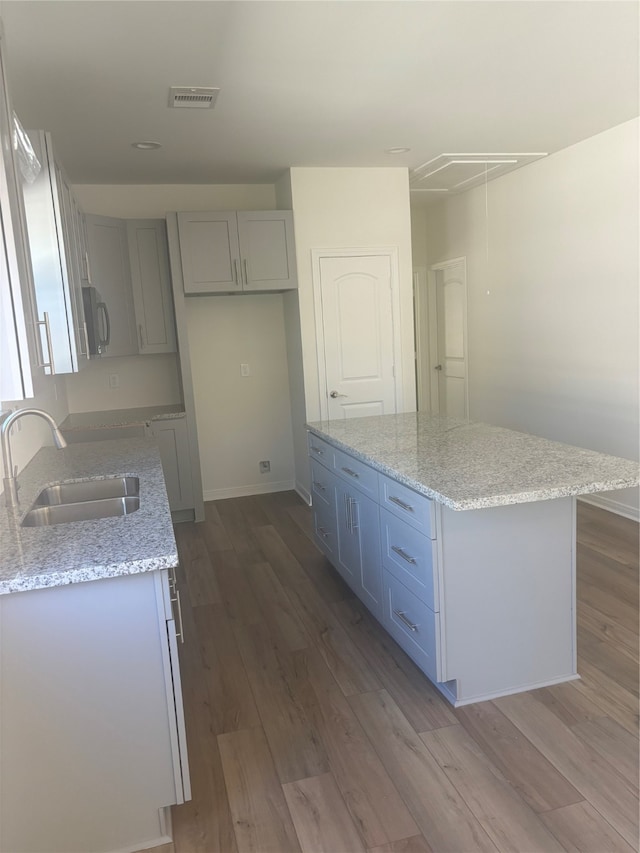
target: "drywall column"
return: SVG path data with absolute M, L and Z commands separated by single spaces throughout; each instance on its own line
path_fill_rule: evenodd
M 411 239 L 408 171 L 403 168 L 295 168 L 289 172 L 291 206 L 293 210 L 299 285 L 298 290 L 301 345 L 306 419 L 312 421 L 320 417 L 318 372 L 311 253 L 312 249 L 397 247 L 399 259 L 402 388 L 405 411 L 415 411 L 415 383 Z M 294 440 L 297 484 L 302 492 L 308 489 L 308 464 L 301 426 L 294 420 Z

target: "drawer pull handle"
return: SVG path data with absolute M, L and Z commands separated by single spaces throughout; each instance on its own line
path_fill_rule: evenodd
M 181 643 L 184 643 L 184 635 L 182 615 L 180 593 L 178 590 L 175 590 L 175 597 L 171 597 L 171 602 L 177 604 L 177 624 L 180 628 L 176 630 L 176 638 L 180 640 Z
M 342 469 L 341 470 L 350 476 L 354 478 L 359 478 L 359 474 L 351 469 L 347 467 L 342 467 Z
M 317 527 L 317 531 L 322 538 L 326 540 L 329 537 L 330 533 L 326 529 L 322 527 Z
M 314 488 L 318 489 L 324 492 L 326 490 L 325 486 L 322 483 L 315 481 L 313 483 Z
M 413 632 L 418 632 L 418 626 L 414 624 L 407 618 L 406 614 L 402 611 L 397 610 L 393 610 L 394 615 L 395 615 Z
M 414 512 L 414 508 L 400 499 L 394 496 L 389 496 L 388 500 L 408 512 Z
M 398 546 L 392 545 L 390 549 L 397 554 L 408 563 L 415 565 L 416 563 L 416 559 L 412 557 L 403 549 Z
M 319 455 L 324 455 L 324 450 L 323 450 L 319 447 L 312 445 L 311 448 L 313 451 Z

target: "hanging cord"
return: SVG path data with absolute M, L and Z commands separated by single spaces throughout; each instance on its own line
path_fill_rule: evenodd
M 485 248 L 486 256 L 487 284 L 490 285 L 490 278 L 489 276 L 490 272 L 489 255 L 490 257 L 489 248 L 489 223 L 488 200 L 488 163 L 485 161 Z M 487 286 L 487 295 L 490 295 L 490 290 Z

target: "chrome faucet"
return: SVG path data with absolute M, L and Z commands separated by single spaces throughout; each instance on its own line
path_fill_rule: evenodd
M 46 411 L 35 408 L 25 408 L 14 411 L 5 418 L 0 428 L 0 438 L 2 449 L 2 457 L 5 475 L 3 481 L 6 506 L 13 507 L 18 506 L 18 491 L 17 476 L 14 470 L 9 436 L 12 425 L 23 416 L 31 414 L 41 417 L 48 422 L 52 430 L 54 443 L 58 449 L 66 447 L 67 443 L 51 415 Z

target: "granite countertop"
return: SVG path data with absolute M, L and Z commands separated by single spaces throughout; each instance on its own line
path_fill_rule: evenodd
M 20 507 L 6 508 L 0 495 L 0 594 L 18 592 L 162 569 L 178 566 L 178 558 L 159 452 L 154 440 L 138 438 L 74 444 L 61 450 L 51 447 L 42 448 L 18 476 Z M 73 480 L 102 479 L 115 475 L 134 475 L 140 478 L 140 509 L 126 516 L 27 528 L 20 527 L 20 523 L 42 488 L 57 482 Z
M 401 414 L 309 423 L 307 428 L 332 444 L 413 489 L 455 510 L 467 510 L 600 492 L 636 486 L 640 481 L 639 466 L 636 462 L 548 440 L 521 432 L 481 423 L 443 416 L 418 413 Z
M 160 406 L 132 408 L 78 413 L 70 413 L 60 426 L 63 431 L 77 429 L 97 429 L 122 426 L 144 426 L 145 422 L 166 419 L 172 419 L 185 416 L 184 406 L 180 404 L 174 404 Z

